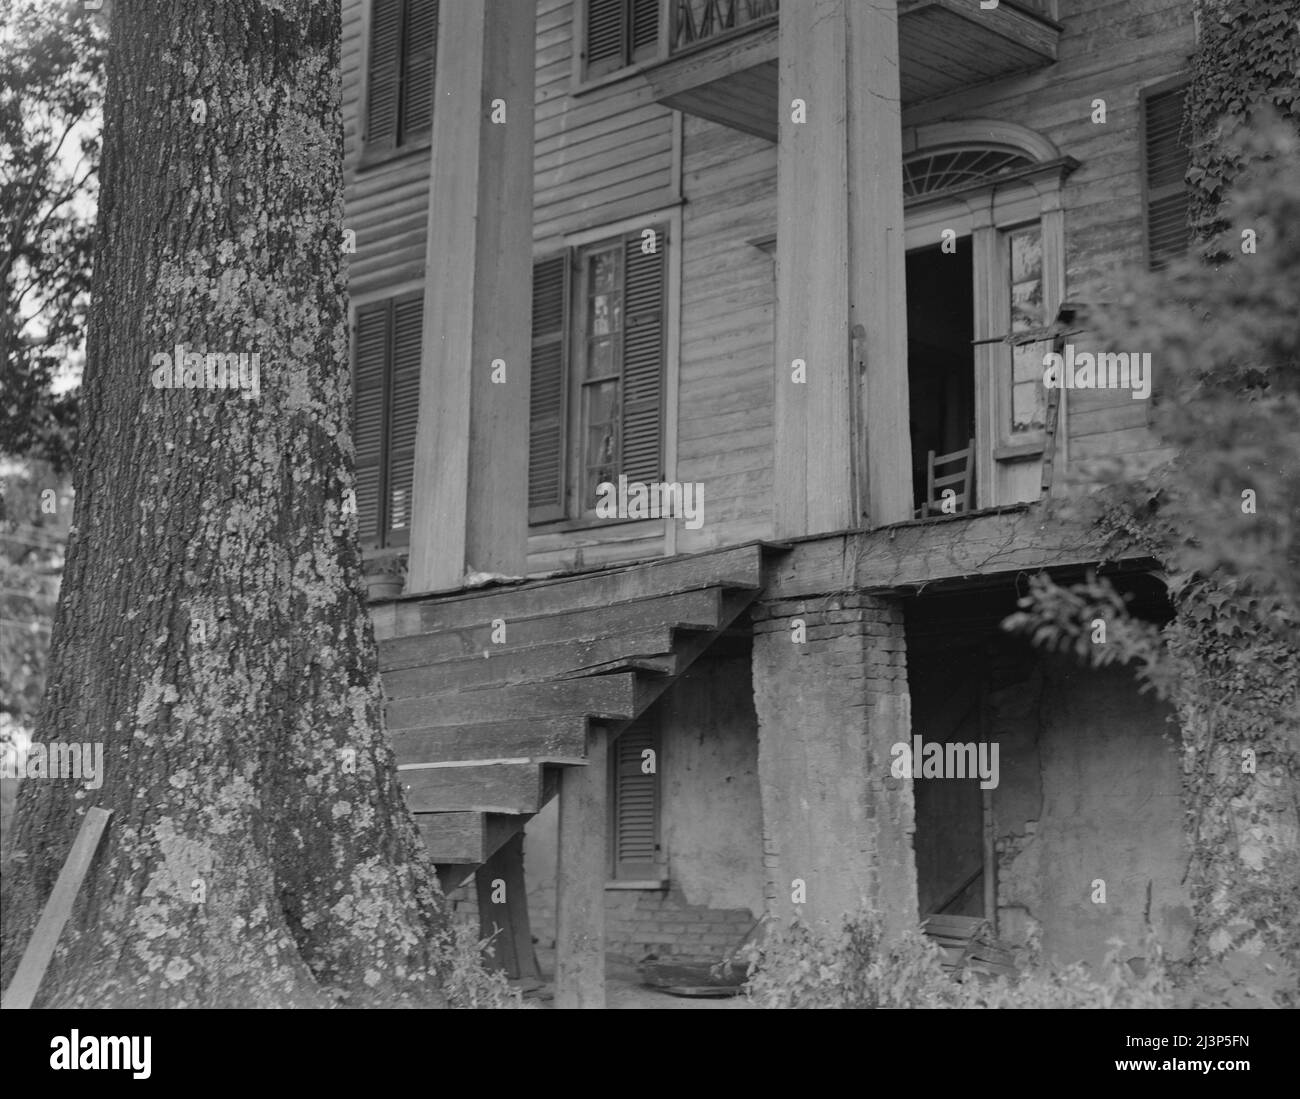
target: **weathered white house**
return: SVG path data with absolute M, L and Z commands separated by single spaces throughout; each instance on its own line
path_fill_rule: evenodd
M 1041 521 L 1046 496 L 1085 489 L 1089 461 L 1120 454 L 1145 464 L 1161 458 L 1134 375 L 1109 388 L 1047 386 L 1046 353 L 1092 354 L 1085 318 L 1125 265 L 1156 264 L 1185 247 L 1181 92 L 1196 32 L 1184 0 L 457 0 L 453 0 L 345 0 L 344 76 L 359 515 L 371 557 L 406 557 L 405 594 L 373 603 L 392 730 L 408 798 L 449 889 L 477 873 L 484 921 L 507 927 L 506 964 L 527 972 L 530 934 L 556 947 L 558 1003 L 600 1005 L 604 952 L 715 959 L 765 912 L 834 922 L 865 899 L 895 928 L 937 912 L 985 916 L 1011 944 L 1040 933 L 1048 957 L 1097 960 L 1114 935 L 1135 943 L 1149 924 L 1175 953 L 1190 933 L 1177 761 L 1165 713 L 1124 670 L 1091 671 L 1038 653 L 998 630 L 1032 570 L 1078 575 L 1100 556 L 1089 531 L 1064 532 Z M 997 745 L 996 781 L 898 771 L 896 745 Z M 1167 613 L 1148 561 L 1107 563 L 1151 617 Z M 666 483 L 691 491 L 648 514 L 634 486 Z

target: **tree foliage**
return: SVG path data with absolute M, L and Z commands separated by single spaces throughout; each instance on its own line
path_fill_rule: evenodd
M 1148 555 L 1161 563 L 1176 617 L 1162 629 L 1132 620 L 1109 585 L 1095 578 L 1066 590 L 1040 576 L 1008 625 L 1051 647 L 1072 650 L 1096 664 L 1130 659 L 1147 684 L 1174 701 L 1180 718 L 1191 857 L 1189 884 L 1198 913 L 1198 951 L 1217 958 L 1238 947 L 1276 969 L 1300 964 L 1300 860 L 1295 851 L 1294 790 L 1300 763 L 1300 247 L 1300 144 L 1296 124 L 1298 27 L 1279 0 L 1231 0 L 1203 5 L 1201 38 L 1187 115 L 1193 138 L 1191 227 L 1199 241 L 1195 254 L 1159 273 L 1131 275 L 1113 307 L 1097 319 L 1103 346 L 1150 352 L 1156 381 L 1149 422 L 1169 448 L 1170 461 L 1144 474 L 1119 459 L 1093 465 L 1086 473 L 1108 487 L 1058 508 L 1058 518 L 1101 530 L 1113 555 Z M 1107 644 L 1092 644 L 1087 627 L 1097 615 L 1108 623 Z
M 102 27 L 85 5 L 74 0 L 12 0 L 0 44 L 0 295 L 0 452 L 46 458 L 59 472 L 69 461 L 76 416 L 76 394 L 54 392 L 56 378 L 79 358 L 88 307 L 105 43 Z

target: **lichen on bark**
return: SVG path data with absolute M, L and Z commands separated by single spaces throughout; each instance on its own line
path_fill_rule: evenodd
M 23 783 L 14 858 L 6 874 L 0 959 L 7 983 L 89 805 L 111 808 L 113 816 L 36 1002 L 43 1006 L 441 1005 L 447 935 L 437 882 L 402 798 L 382 720 L 382 696 L 353 519 L 341 506 L 352 485 L 345 279 L 341 268 L 342 176 L 339 4 L 306 0 L 143 0 L 113 7 L 95 279 L 85 374 L 75 516 L 38 739 L 104 743 L 105 781 L 91 796 L 70 781 Z M 229 389 L 156 389 L 150 360 L 181 345 L 198 352 L 259 354 L 260 395 Z

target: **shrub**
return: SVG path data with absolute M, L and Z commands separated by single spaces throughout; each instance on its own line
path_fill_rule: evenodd
M 1176 1005 L 1173 987 L 1159 944 L 1149 940 L 1133 966 L 1120 960 L 1123 943 L 1114 939 L 1099 976 L 1078 964 L 1059 969 L 1039 967 L 1019 976 L 992 978 L 971 971 L 959 979 L 944 972 L 941 949 L 918 930 L 909 930 L 886 944 L 877 918 L 869 910 L 847 917 L 839 931 L 823 934 L 796 917 L 788 926 L 770 925 L 764 941 L 747 944 L 739 953 L 748 966 L 746 992 L 753 1005 L 766 1008 L 1164 1008 Z
M 485 969 L 482 960 L 483 952 L 491 940 L 479 940 L 474 926 L 462 920 L 451 919 L 444 928 L 432 938 L 442 972 L 442 986 L 449 1007 L 474 1009 L 519 1008 L 524 1006 L 520 993 L 511 988 L 503 972 Z

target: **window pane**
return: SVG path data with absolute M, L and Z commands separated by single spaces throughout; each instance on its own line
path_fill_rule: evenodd
M 589 341 L 588 347 L 587 378 L 596 378 L 616 373 L 617 368 L 614 341 L 608 338 Z
M 593 254 L 589 258 L 589 270 L 588 279 L 589 293 L 595 295 L 611 293 L 617 291 L 617 267 L 618 253 L 614 249 Z
M 1012 388 L 1012 432 L 1020 432 L 1043 427 L 1045 422 L 1045 391 L 1042 385 L 1041 376 L 1034 381 L 1014 384 Z
M 1017 332 L 1040 326 L 1045 322 L 1042 313 L 1042 249 L 1040 228 L 1035 226 L 1009 234 L 1011 282 L 1011 331 Z
M 1010 332 L 1017 333 L 1041 327 L 1046 321 L 1043 312 L 1043 289 L 1042 236 L 1040 227 L 1035 225 L 1008 234 L 1010 282 Z M 1012 433 L 1040 429 L 1045 423 L 1045 391 L 1041 383 L 1044 343 L 1038 342 L 1010 349 Z
M 596 501 L 596 486 L 605 481 L 616 482 L 618 471 L 618 445 L 617 434 L 618 412 L 618 383 L 613 381 L 584 386 L 584 460 L 585 480 L 583 496 L 587 508 L 593 507 Z
M 602 294 L 594 297 L 590 304 L 590 334 L 596 336 L 604 336 L 616 333 L 621 329 L 622 308 L 620 296 L 612 294 Z

